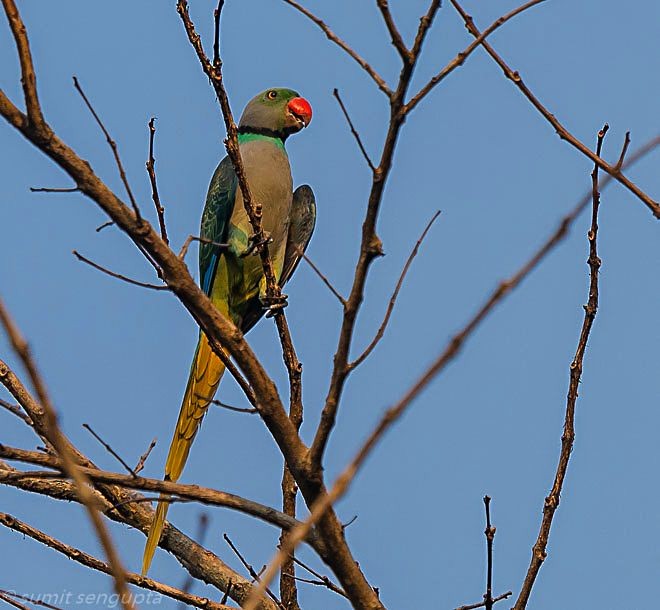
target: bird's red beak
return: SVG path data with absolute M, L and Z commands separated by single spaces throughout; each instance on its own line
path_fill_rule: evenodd
M 312 118 L 312 110 L 311 106 L 307 100 L 301 97 L 295 97 L 288 102 L 287 107 L 292 114 L 303 122 L 305 127 L 308 126 Z

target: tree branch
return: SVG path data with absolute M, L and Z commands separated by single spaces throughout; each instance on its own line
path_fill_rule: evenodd
M 559 121 L 539 100 L 524 83 L 519 73 L 511 69 L 495 51 L 489 43 L 482 39 L 480 43 L 483 47 L 504 72 L 505 76 L 516 86 L 532 105 L 554 128 L 560 138 L 566 141 L 624 186 L 645 204 L 651 211 L 656 219 L 660 219 L 660 205 L 625 176 L 616 165 L 611 165 L 592 151 L 565 128 Z M 481 33 L 476 26 L 471 16 L 466 13 L 457 0 L 449 0 L 464 20 L 467 29 L 475 38 L 479 38 Z
M 108 559 L 116 592 L 120 597 L 124 610 L 134 610 L 134 604 L 128 596 L 126 581 L 125 570 L 107 529 L 99 514 L 93 494 L 89 487 L 89 480 L 81 471 L 70 449 L 69 442 L 59 428 L 56 412 L 51 402 L 44 382 L 31 355 L 30 348 L 4 307 L 4 303 L 0 299 L 0 324 L 4 327 L 13 349 L 20 358 L 26 369 L 39 398 L 43 411 L 42 427 L 39 431 L 56 450 L 62 461 L 62 468 L 75 483 L 78 496 L 85 508 L 101 545 Z M 22 405 L 20 394 L 12 392 L 13 386 L 11 378 L 13 374 L 4 362 L 0 361 L 0 381 Z M 32 412 L 26 412 L 37 427 L 38 423 Z
M 74 86 L 82 98 L 85 104 L 103 133 L 112 152 L 120 175 L 121 180 L 125 188 L 130 201 L 138 223 L 141 221 L 141 215 L 138 206 L 131 189 L 119 155 L 117 144 L 112 138 L 84 92 L 76 76 L 73 76 Z
M 484 40 L 492 33 L 510 19 L 532 7 L 547 0 L 531 0 L 496 20 L 487 28 L 467 47 L 462 51 L 437 74 L 428 81 L 404 106 L 404 113 L 407 114 L 413 110 L 421 100 L 447 76 L 457 68 L 461 66 L 465 61 L 480 44 Z
M 598 276 L 601 263 L 597 250 L 598 216 L 600 201 L 598 174 L 599 165 L 597 162 L 592 173 L 592 212 L 591 227 L 588 234 L 589 248 L 588 264 L 590 268 L 589 295 L 587 304 L 584 308 L 584 317 L 575 356 L 570 366 L 570 377 L 563 433 L 561 439 L 561 450 L 552 488 L 544 503 L 542 521 L 537 539 L 532 550 L 532 558 L 523 584 L 513 610 L 525 610 L 531 591 L 539 571 L 547 555 L 546 548 L 554 515 L 559 505 L 561 493 L 575 437 L 574 423 L 575 409 L 587 343 L 598 308 Z M 602 143 L 609 126 L 605 125 L 598 134 L 596 154 L 600 158 Z
M 314 23 L 321 29 L 328 39 L 337 45 L 363 69 L 372 79 L 380 90 L 390 98 L 394 94 L 388 86 L 384 79 L 374 70 L 372 66 L 357 53 L 354 49 L 332 32 L 332 30 L 319 18 L 310 11 L 302 6 L 294 0 L 282 0 L 286 3 L 304 15 Z
M 384 318 L 374 338 L 361 354 L 353 361 L 347 365 L 351 370 L 357 367 L 367 358 L 383 337 L 388 324 L 401 288 L 412 263 L 418 252 L 421 245 L 432 225 L 439 216 L 441 212 L 439 209 L 432 217 L 427 224 L 420 237 L 415 244 L 402 270 L 394 290 L 388 304 Z
M 104 562 L 78 549 L 68 545 L 6 513 L 0 512 L 0 524 L 49 547 L 84 566 L 106 574 L 112 575 L 112 568 Z M 153 591 L 192 606 L 199 608 L 214 610 L 233 610 L 228 606 L 218 603 L 209 599 L 190 594 L 170 586 L 135 573 L 126 573 L 126 580 L 130 583 L 145 589 Z M 128 592 L 131 602 L 135 596 Z
M 160 230 L 161 237 L 165 243 L 169 245 L 169 241 L 167 233 L 164 215 L 165 209 L 161 203 L 158 191 L 155 170 L 154 145 L 155 131 L 156 133 L 155 122 L 155 117 L 152 116 L 148 124 L 149 132 L 149 156 L 146 165 L 147 172 L 150 180 L 152 194 L 152 198 L 157 214 Z
M 159 291 L 167 291 L 171 289 L 166 285 L 159 285 L 142 282 L 112 271 L 100 265 L 80 254 L 77 250 L 73 250 L 72 253 L 78 260 L 105 274 L 130 284 L 149 289 Z

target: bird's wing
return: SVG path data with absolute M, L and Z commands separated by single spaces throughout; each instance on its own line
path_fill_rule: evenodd
M 232 214 L 236 198 L 237 178 L 230 159 L 226 156 L 218 166 L 211 181 L 201 222 L 200 236 L 217 244 L 226 243 L 229 220 Z M 200 284 L 205 293 L 210 296 L 219 257 L 222 252 L 222 248 L 213 244 L 201 242 L 199 249 Z
M 310 186 L 302 185 L 294 191 L 293 196 L 284 262 L 279 282 L 280 287 L 284 286 L 295 270 L 311 238 L 315 226 L 316 216 L 316 207 L 314 195 Z M 264 309 L 257 303 L 244 314 L 240 330 L 246 334 L 258 321 L 264 315 Z
M 315 227 L 316 217 L 316 206 L 314 194 L 310 186 L 302 185 L 294 191 L 285 257 L 279 284 L 283 287 L 291 277 L 298 265 L 308 245 Z

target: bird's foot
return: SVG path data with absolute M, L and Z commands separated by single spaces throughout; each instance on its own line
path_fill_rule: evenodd
M 269 233 L 264 231 L 262 239 L 257 239 L 257 236 L 251 235 L 248 241 L 248 246 L 246 250 L 239 257 L 244 258 L 252 254 L 256 254 L 261 247 L 273 242 L 272 238 Z
M 288 297 L 285 293 L 278 296 L 260 296 L 260 300 L 263 308 L 266 312 L 266 318 L 272 317 L 285 308 L 288 304 Z

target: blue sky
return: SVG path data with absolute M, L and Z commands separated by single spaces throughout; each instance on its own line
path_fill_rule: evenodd
M 346 532 L 356 557 L 388 608 L 450 608 L 481 600 L 485 578 L 483 494 L 493 496 L 496 593 L 520 589 L 558 456 L 570 364 L 578 337 L 588 285 L 586 214 L 567 239 L 470 339 L 457 361 L 433 382 L 375 451 L 337 511 L 344 520 L 359 516 Z M 374 334 L 407 254 L 435 209 L 443 210 L 412 267 L 383 342 L 349 381 L 328 454 L 327 475 L 334 478 L 388 406 L 397 400 L 497 284 L 524 262 L 589 186 L 591 163 L 558 138 L 481 49 L 429 96 L 408 119 L 399 144 L 378 227 L 387 255 L 373 266 L 355 340 L 356 353 Z M 119 468 L 80 425 L 87 422 L 133 463 L 155 435 L 160 440 L 144 472 L 159 478 L 196 340 L 195 324 L 172 295 L 141 290 L 99 274 L 73 259 L 72 249 L 131 277 L 153 282 L 153 272 L 125 236 L 115 229 L 93 230 L 106 219 L 96 206 L 81 196 L 31 194 L 28 186 L 69 186 L 62 172 L 1 122 L 0 205 L 0 293 L 34 348 L 69 437 L 102 467 Z M 628 192 L 613 183 L 603 194 L 600 225 L 601 305 L 588 347 L 577 409 L 576 444 L 548 552 L 529 607 L 567 610 L 594 607 L 629 609 L 647 607 L 656 596 L 660 557 L 654 534 L 659 504 L 657 430 L 660 425 L 658 372 L 660 240 L 652 214 Z M 108 148 L 71 84 L 76 74 L 116 141 L 142 209 L 153 218 L 147 174 L 148 117 L 157 116 L 156 167 L 170 235 L 175 248 L 197 230 L 208 180 L 223 154 L 224 129 L 213 93 L 188 44 L 173 3 L 70 1 L 66 3 L 22 2 L 20 7 L 30 34 L 44 114 L 61 137 L 84 157 L 118 194 L 123 192 Z M 337 86 L 372 156 L 378 157 L 388 113 L 387 101 L 360 69 L 304 18 L 278 0 L 228 1 L 223 17 L 222 50 L 228 89 L 236 115 L 255 93 L 273 85 L 300 90 L 315 108 L 312 125 L 287 143 L 296 185 L 307 181 L 315 190 L 319 212 L 309 255 L 343 293 L 349 290 L 371 178 L 331 93 Z M 611 124 L 603 155 L 614 161 L 628 129 L 636 146 L 657 134 L 660 87 L 656 38 L 660 6 L 651 0 L 638 0 L 633 8 L 611 0 L 550 1 L 508 23 L 491 39 L 495 47 L 566 127 L 591 147 L 603 122 Z M 278 506 L 281 458 L 259 419 L 218 410 L 207 415 L 182 480 L 225 490 Z M 304 369 L 305 439 L 310 440 L 326 393 L 341 313 L 338 303 L 307 266 L 301 265 L 289 287 L 288 317 Z M 14 533 L 0 529 L 4 561 L 0 587 L 25 592 L 108 592 L 111 582 Z M 393 83 L 400 65 L 373 2 L 305 1 Z M 101 554 L 78 507 L 0 489 L 1 509 L 87 551 Z M 226 531 L 255 567 L 270 560 L 278 531 L 226 510 L 213 509 L 206 544 L 237 569 L 241 567 L 221 538 Z M 440 11 L 413 83 L 416 90 L 471 40 L 449 5 Z M 273 322 L 264 320 L 248 337 L 270 373 L 285 389 L 286 379 Z M 0 86 L 15 101 L 20 101 L 19 66 L 5 19 L 0 24 Z M 656 199 L 660 198 L 659 152 L 629 171 L 632 179 Z M 144 540 L 142 534 L 112 525 L 126 566 L 138 571 Z M 390 2 L 405 39 L 411 40 L 426 1 Z M 37 441 L 15 417 L 0 412 L 1 442 L 33 448 Z M 510 1 L 465 2 L 481 27 L 516 6 Z M 302 585 L 302 605 L 329 610 L 347 607 L 342 598 Z M 176 560 L 158 551 L 152 576 L 178 585 L 186 578 Z M 213 2 L 193 2 L 192 14 L 210 50 Z M 183 530 L 194 533 L 201 507 L 177 504 L 169 516 Z M 218 396 L 239 407 L 246 401 L 228 377 Z M 15 364 L 3 336 L 0 354 Z M 211 589 L 196 585 L 198 594 L 215 595 Z

